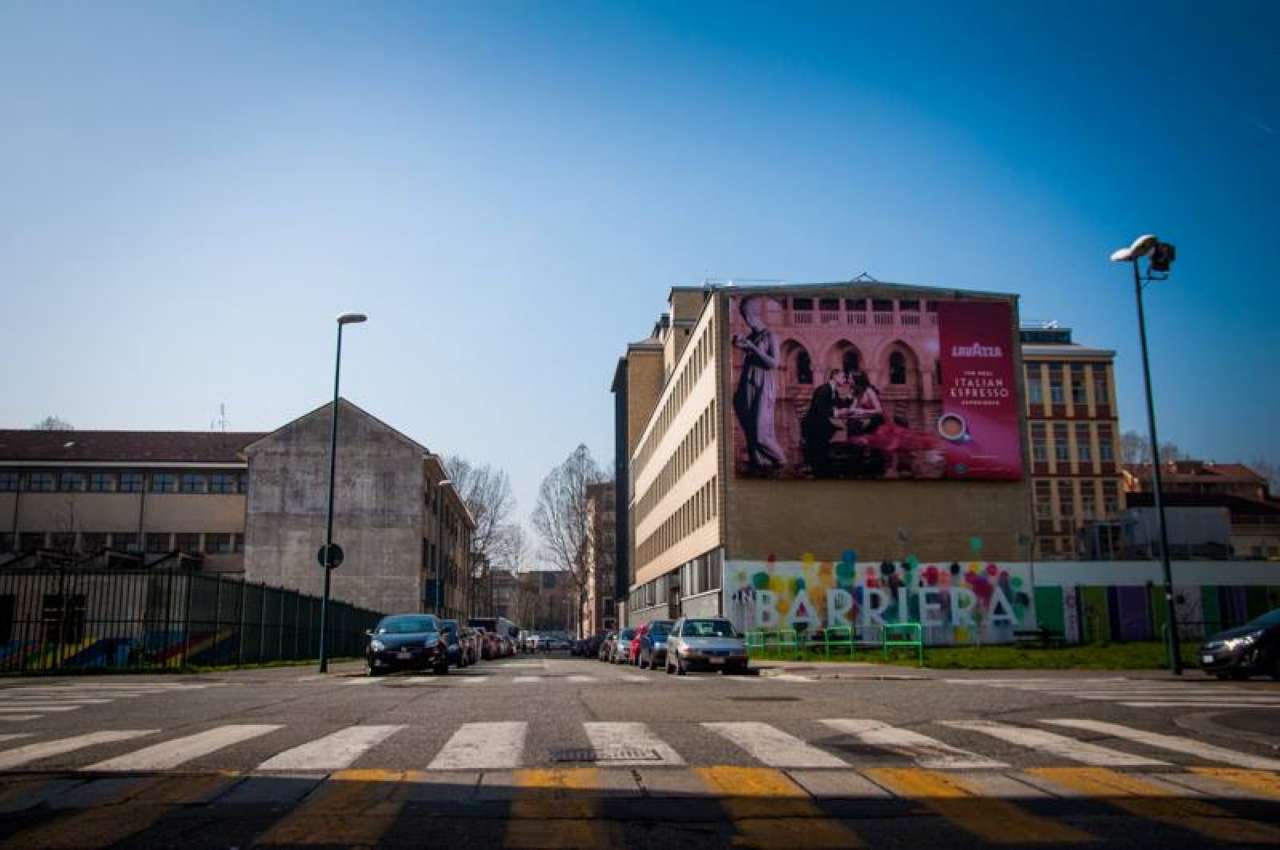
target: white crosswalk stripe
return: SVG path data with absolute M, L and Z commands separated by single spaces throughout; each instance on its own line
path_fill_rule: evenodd
M 0 721 L 17 722 L 29 722 L 47 714 L 59 714 L 97 705 L 105 705 L 118 700 L 198 690 L 219 685 L 223 683 L 149 682 L 115 681 L 111 682 L 85 681 L 53 684 L 24 684 L 0 687 Z
M 7 770 L 19 767 L 44 759 L 53 757 L 100 744 L 124 741 L 143 736 L 154 734 L 159 730 L 119 730 L 93 732 L 72 737 L 34 743 L 0 752 L 0 770 Z
M 711 722 L 700 725 L 726 738 L 767 766 L 779 768 L 807 768 L 848 767 L 847 763 L 836 757 L 768 724 L 759 722 Z
M 124 755 L 91 765 L 87 770 L 94 771 L 136 771 L 172 769 L 200 757 L 232 745 L 283 728 L 276 724 L 247 724 L 222 726 L 192 735 L 164 742 Z
M 1109 767 L 1158 766 L 1168 764 L 1161 760 L 1134 755 L 1038 729 L 1016 726 L 992 721 L 973 720 L 969 721 L 940 721 L 947 727 L 984 734 L 1009 743 L 1089 765 Z
M 592 683 L 597 681 L 596 677 L 588 675 L 568 675 L 568 681 L 576 683 Z
M 258 769 L 270 771 L 281 770 L 340 770 L 348 767 L 366 752 L 406 727 L 402 725 L 350 726 L 318 739 L 282 752 L 260 764 Z
M 1132 708 L 1159 708 L 1171 706 L 1274 709 L 1280 707 L 1280 693 L 1270 693 L 1206 681 L 1190 681 L 1186 682 L 1132 679 L 1120 677 L 1054 679 L 1020 678 L 973 678 L 944 680 L 949 684 L 994 687 L 1028 693 L 1040 693 L 1057 697 L 1066 696 L 1087 701 L 1117 702 Z
M 463 684 L 474 685 L 481 684 L 488 681 L 494 677 L 488 676 L 471 676 L 460 680 Z
M 671 746 L 656 736 L 646 724 L 637 722 L 586 722 L 584 728 L 593 748 L 599 757 L 596 763 L 613 766 L 636 765 L 684 765 L 684 760 Z M 621 752 L 647 749 L 659 757 L 630 759 L 617 757 Z
M 1104 734 L 1146 745 L 1155 748 L 1191 755 L 1208 760 L 1227 764 L 1237 767 L 1267 770 L 1280 770 L 1280 760 L 1246 754 L 1223 748 L 1189 738 L 1150 732 L 1114 723 L 1085 719 L 1043 719 L 1041 723 Z
M 465 724 L 456 731 L 427 768 L 433 770 L 502 769 L 512 769 L 520 766 L 528 723 L 518 722 L 481 722 Z
M 526 675 L 524 676 L 516 676 L 511 679 L 513 684 L 529 684 L 539 682 L 542 680 L 542 676 L 532 675 Z
M 932 769 L 982 769 L 1008 767 L 1006 763 L 987 758 L 949 745 L 935 739 L 910 730 L 892 726 L 880 721 L 861 718 L 827 719 L 818 722 L 840 732 L 854 735 L 862 743 L 912 759 L 921 767 Z

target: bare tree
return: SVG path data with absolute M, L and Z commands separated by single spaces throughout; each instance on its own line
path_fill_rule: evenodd
M 608 480 L 584 444 L 580 444 L 563 463 L 551 470 L 542 481 L 536 506 L 530 521 L 541 538 L 543 554 L 552 565 L 566 574 L 573 588 L 577 611 L 581 611 L 588 584 L 588 549 L 591 539 L 588 510 L 589 486 Z
M 472 538 L 473 557 L 468 572 L 473 583 L 489 592 L 491 570 L 496 567 L 516 570 L 524 545 L 523 540 L 515 541 L 514 536 L 522 536 L 522 530 L 511 519 L 516 506 L 508 474 L 487 464 L 475 464 L 458 455 L 451 455 L 444 460 L 450 479 L 477 523 Z
M 33 430 L 54 431 L 70 431 L 75 429 L 72 424 L 56 416 L 51 415 L 46 417 L 32 426 Z
M 1137 432 L 1131 430 L 1123 433 L 1121 437 L 1121 449 L 1122 461 L 1128 465 L 1146 465 L 1151 463 L 1152 455 L 1149 440 Z M 1187 459 L 1187 455 L 1173 442 L 1167 441 L 1160 444 L 1160 457 L 1162 464 Z
M 1249 465 L 1254 471 L 1267 480 L 1269 492 L 1272 496 L 1280 494 L 1280 465 L 1264 459 L 1258 458 Z

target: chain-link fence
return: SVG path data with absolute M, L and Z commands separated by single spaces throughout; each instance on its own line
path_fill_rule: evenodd
M 0 673 L 67 671 L 95 668 L 159 668 L 195 665 L 237 665 L 318 658 L 322 599 L 294 591 L 245 582 L 237 578 L 182 570 L 121 571 L 40 569 L 0 571 Z M 381 614 L 331 600 L 327 628 L 327 654 L 332 657 L 357 656 L 364 652 L 366 631 L 375 625 Z

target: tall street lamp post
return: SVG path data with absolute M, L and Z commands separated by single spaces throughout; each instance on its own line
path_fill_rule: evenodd
M 1176 256 L 1176 250 L 1172 244 L 1161 242 L 1153 235 L 1148 234 L 1139 237 L 1128 247 L 1113 252 L 1110 259 L 1114 262 L 1128 262 L 1132 264 L 1138 318 L 1152 465 L 1154 502 L 1158 518 L 1166 611 L 1166 619 L 1171 673 L 1181 675 L 1182 669 L 1166 520 L 1162 497 L 1162 475 L 1149 365 L 1143 301 L 1143 288 L 1146 283 L 1167 279 L 1170 267 Z M 1141 273 L 1139 260 L 1146 257 L 1148 261 L 1146 276 Z
M 320 624 L 319 659 L 319 672 L 324 673 L 328 671 L 328 662 L 326 640 L 332 569 L 336 567 L 333 540 L 333 526 L 338 420 L 339 388 L 343 327 L 348 324 L 364 323 L 368 316 L 358 313 L 344 313 L 337 317 L 337 343 L 335 363 L 334 393 L 331 417 L 331 438 L 329 450 L 329 473 L 326 516 L 325 546 L 322 551 L 323 591 Z
M 436 543 L 434 608 L 432 612 L 439 616 L 442 599 L 442 564 L 444 560 L 445 552 L 443 536 L 444 492 L 444 487 L 452 485 L 452 481 L 446 478 L 438 482 L 436 494 L 437 514 L 437 526 Z

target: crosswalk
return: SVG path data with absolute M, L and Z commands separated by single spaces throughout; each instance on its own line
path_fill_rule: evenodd
M 161 682 L 120 680 L 114 681 L 83 681 L 48 684 L 25 684 L 0 687 L 0 724 L 30 722 L 47 715 L 58 715 L 76 711 L 86 707 L 110 704 L 116 701 L 190 692 L 223 685 L 215 682 Z
M 1247 688 L 1208 680 L 1172 681 L 1134 679 L 1113 676 L 1084 678 L 1029 678 L 1017 677 L 981 678 L 957 678 L 944 680 L 949 684 L 998 688 L 1066 697 L 1087 701 L 1115 702 L 1127 707 L 1145 709 L 1188 708 L 1259 709 L 1280 709 L 1280 690 Z
M 153 729 L 97 730 L 69 736 L 44 738 L 35 732 L 0 735 L 0 770 L 69 770 L 93 773 L 236 770 L 270 774 L 277 772 L 330 772 L 353 768 L 441 771 L 533 769 L 566 761 L 608 767 L 643 765 L 655 767 L 730 762 L 789 770 L 836 769 L 904 766 L 952 773 L 1008 770 L 1018 763 L 1044 765 L 1071 764 L 1102 768 L 1168 769 L 1208 763 L 1241 770 L 1280 771 L 1280 758 L 1218 746 L 1201 740 L 1099 720 L 1050 717 L 1016 723 L 971 719 L 943 720 L 911 729 L 872 718 L 844 717 L 774 723 L 752 720 L 662 724 L 658 729 L 641 722 L 590 721 L 574 727 L 549 721 L 532 735 L 529 721 L 466 722 L 444 731 L 427 724 L 358 724 L 325 730 L 313 738 L 284 724 L 224 724 L 176 736 Z
M 566 684 L 581 685 L 653 684 L 660 682 L 677 682 L 683 685 L 723 681 L 746 682 L 757 682 L 786 679 L 779 677 L 764 678 L 736 676 L 724 678 L 708 676 L 665 677 L 658 674 L 617 673 L 609 675 L 528 673 L 521 672 L 516 675 L 498 675 L 490 673 L 463 673 L 444 676 L 423 674 L 382 677 L 350 676 L 338 679 L 324 676 L 301 676 L 296 680 L 303 683 L 330 684 L 337 682 L 346 687 L 433 687 L 492 685 L 513 685 L 517 686 Z

